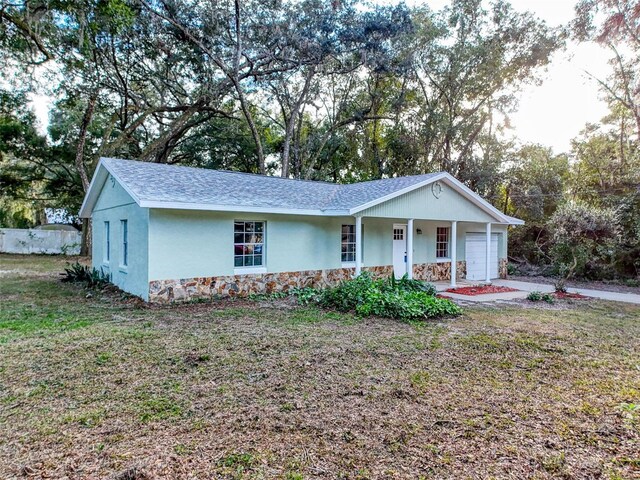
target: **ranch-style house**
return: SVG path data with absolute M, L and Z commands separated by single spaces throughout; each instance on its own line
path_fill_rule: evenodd
M 449 280 L 452 286 L 459 279 L 482 282 L 506 276 L 507 254 L 507 227 L 524 223 L 502 213 L 447 172 L 384 179 L 351 184 L 338 184 L 108 158 L 102 158 L 96 170 L 81 209 L 80 217 L 92 219 L 92 265 L 111 275 L 112 282 L 123 290 L 151 302 L 168 302 L 281 291 L 303 286 L 324 287 L 365 271 L 377 276 L 394 274 L 429 281 Z

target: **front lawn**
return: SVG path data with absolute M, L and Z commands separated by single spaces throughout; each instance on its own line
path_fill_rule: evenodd
M 0 255 L 0 478 L 333 478 L 638 478 L 640 470 L 640 308 L 631 305 L 590 301 L 562 301 L 552 305 L 467 307 L 461 317 L 439 321 L 409 323 L 379 318 L 360 319 L 351 315 L 293 305 L 289 300 L 237 301 L 150 308 L 113 294 L 90 293 L 75 285 L 60 282 L 56 273 L 65 265 L 62 258 Z

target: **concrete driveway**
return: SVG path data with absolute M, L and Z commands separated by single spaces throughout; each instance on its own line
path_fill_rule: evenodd
M 497 279 L 492 282 L 493 285 L 502 286 L 513 288 L 519 290 L 515 292 L 508 292 L 471 296 L 446 292 L 445 295 L 453 299 L 471 302 L 488 302 L 504 300 L 522 299 L 526 298 L 529 292 L 536 291 L 547 293 L 553 293 L 554 289 L 553 285 L 505 279 Z M 567 291 L 571 293 L 577 293 L 585 296 L 604 300 L 630 303 L 640 305 L 640 294 L 630 293 L 614 292 L 599 290 L 568 287 Z M 438 282 L 436 285 L 438 291 L 443 291 L 449 288 L 448 282 Z M 473 284 L 468 282 L 459 282 L 459 286 L 468 286 Z

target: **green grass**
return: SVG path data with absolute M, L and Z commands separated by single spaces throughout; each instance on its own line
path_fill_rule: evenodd
M 58 281 L 57 272 L 65 263 L 58 257 L 0 256 L 0 282 L 0 478 L 18 477 L 24 472 L 43 477 L 112 477 L 126 474 L 130 477 L 301 478 L 546 478 L 569 477 L 633 478 L 639 475 L 640 309 L 634 306 L 602 302 L 560 302 L 541 308 L 534 304 L 466 309 L 463 317 L 436 322 L 403 322 L 377 318 L 361 318 L 292 303 L 286 299 L 220 301 L 215 303 L 149 308 L 112 294 L 93 292 Z

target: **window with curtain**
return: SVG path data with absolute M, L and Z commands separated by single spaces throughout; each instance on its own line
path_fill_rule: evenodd
M 255 221 L 240 221 L 236 220 L 234 223 L 234 267 L 247 267 L 256 266 L 260 267 L 264 265 L 264 243 L 265 222 Z
M 356 240 L 355 225 L 342 225 L 341 236 L 341 262 L 355 262 L 356 248 Z

